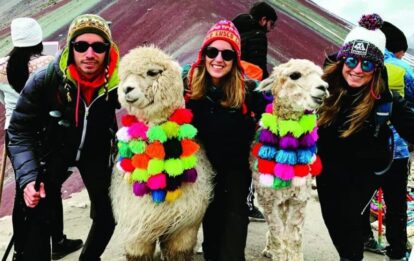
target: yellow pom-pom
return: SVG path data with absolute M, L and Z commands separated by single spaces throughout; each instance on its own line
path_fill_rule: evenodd
M 125 172 L 124 176 L 123 177 L 126 182 L 130 184 L 132 184 L 132 182 L 131 173 L 129 172 Z
M 147 170 L 143 169 L 137 169 L 139 168 L 135 169 L 130 177 L 131 181 L 133 181 L 146 182 L 150 176 Z
M 151 175 L 161 173 L 164 169 L 164 161 L 159 159 L 153 158 L 148 163 L 148 174 Z
M 183 173 L 183 171 L 184 171 L 182 162 L 180 159 L 176 159 L 172 158 L 165 161 L 165 166 L 164 164 L 165 170 L 169 176 L 177 176 Z
M 179 131 L 180 127 L 176 122 L 168 121 L 161 125 L 161 126 L 168 138 L 173 138 L 178 136 Z
M 181 157 L 181 159 L 183 167 L 185 170 L 190 169 L 195 167 L 197 163 L 197 156 L 193 154 L 192 156 L 185 157 Z
M 183 191 L 179 188 L 173 191 L 168 191 L 166 196 L 166 200 L 167 202 L 171 202 L 175 200 L 181 196 L 182 192 Z

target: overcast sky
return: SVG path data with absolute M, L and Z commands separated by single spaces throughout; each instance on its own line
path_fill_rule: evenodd
M 414 13 L 414 0 L 341 0 L 337 1 L 333 0 L 312 0 L 317 4 L 356 25 L 363 14 L 377 13 L 385 20 L 397 26 L 403 31 L 407 38 L 414 35 Z

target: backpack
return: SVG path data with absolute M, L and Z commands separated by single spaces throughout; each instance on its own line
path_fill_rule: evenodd
M 379 104 L 376 108 L 376 110 L 374 118 L 375 126 L 374 137 L 378 139 L 380 129 L 385 123 L 390 129 L 390 120 L 392 109 L 392 101 L 388 101 L 390 102 L 384 102 Z M 389 161 L 387 165 L 383 168 L 373 171 L 377 175 L 382 175 L 384 174 L 390 169 L 394 159 L 394 136 L 391 131 L 391 134 L 388 142 L 389 144 L 389 148 L 387 152 L 388 154 Z

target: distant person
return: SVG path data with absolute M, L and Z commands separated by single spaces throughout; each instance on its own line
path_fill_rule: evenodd
M 5 118 L 6 116 L 4 129 L 7 130 L 12 113 L 15 108 L 19 95 L 31 74 L 38 69 L 45 66 L 54 60 L 53 56 L 43 55 L 42 32 L 41 28 L 37 21 L 31 18 L 24 17 L 12 20 L 11 25 L 11 36 L 13 48 L 9 55 L 0 60 L 0 100 L 5 106 L 6 111 Z M 60 204 L 55 208 L 52 225 L 52 257 L 57 259 L 66 255 L 82 247 L 83 243 L 80 239 L 75 240 L 67 239 L 63 232 L 63 208 L 60 200 Z M 17 260 L 20 260 L 19 256 L 22 251 L 22 240 L 25 240 L 24 235 L 24 226 L 21 222 L 23 217 L 20 209 L 25 206 L 15 204 L 12 217 L 15 240 L 15 256 Z M 5 143 L 7 144 L 7 134 Z M 19 190 L 18 185 L 15 189 Z M 16 203 L 20 200 L 15 200 Z
M 392 126 L 394 137 L 394 160 L 389 171 L 381 177 L 379 186 L 382 188 L 386 209 L 385 215 L 386 229 L 386 238 L 389 245 L 385 249 L 386 255 L 392 260 L 406 260 L 407 248 L 407 182 L 409 171 L 409 152 L 407 143 L 403 140 L 397 132 Z M 391 23 L 385 21 L 381 29 L 386 38 L 386 48 L 384 56 L 388 75 L 388 84 L 391 91 L 396 95 L 401 95 L 414 106 L 414 75 L 412 69 L 405 61 L 401 60 L 408 48 L 407 40 L 403 32 Z M 365 242 L 365 249 L 377 253 L 380 247 L 374 237 L 369 221 L 369 210 L 365 214 L 367 222 L 367 238 Z
M 266 79 L 269 75 L 267 68 L 267 54 L 268 48 L 267 33 L 274 29 L 277 19 L 277 15 L 273 7 L 265 2 L 256 2 L 251 8 L 248 14 L 240 14 L 233 19 L 233 22 L 240 34 L 241 38 L 241 59 L 243 60 L 259 66 L 263 72 L 263 79 Z
M 119 58 L 118 48 L 112 39 L 111 32 L 106 21 L 98 15 L 86 14 L 77 17 L 70 24 L 67 37 L 67 44 L 60 55 L 51 65 L 33 74 L 25 85 L 12 116 L 8 130 L 9 140 L 9 155 L 15 171 L 18 188 L 16 199 L 27 207 L 19 211 L 29 212 L 30 219 L 22 232 L 21 252 L 22 260 L 50 260 L 50 236 L 52 232 L 50 228 L 54 208 L 61 203 L 60 192 L 61 181 L 69 167 L 78 167 L 90 199 L 90 215 L 92 222 L 87 239 L 78 260 L 94 261 L 99 260 L 113 233 L 115 225 L 109 193 L 109 189 L 112 170 L 112 153 L 116 129 L 116 118 L 115 111 L 119 106 L 117 95 L 117 88 L 119 80 L 117 73 Z M 35 186 L 36 181 L 40 181 L 39 189 Z
M 241 40 L 241 59 L 260 67 L 262 71 L 260 78 L 252 77 L 248 70 L 246 70 L 249 66 L 242 63 L 245 68 L 245 71 L 250 78 L 262 80 L 267 78 L 269 74 L 267 70 L 267 48 L 268 44 L 267 37 L 267 33 L 273 30 L 277 19 L 277 15 L 273 7 L 265 2 L 256 2 L 251 8 L 248 14 L 240 14 L 233 19 L 233 22 L 240 34 Z M 249 190 L 249 194 L 247 198 L 247 204 L 249 208 L 249 218 L 253 221 L 264 221 L 264 217 L 260 210 L 254 205 L 254 188 L 252 183 Z
M 323 169 L 321 174 L 317 178 L 317 189 L 323 218 L 333 243 L 342 261 L 359 261 L 363 259 L 366 223 L 363 213 L 369 210 L 369 204 L 374 193 L 378 187 L 379 177 L 389 169 L 393 158 L 393 148 L 389 145 L 393 134 L 387 123 L 391 122 L 401 136 L 408 141 L 414 142 L 414 113 L 409 106 L 407 101 L 398 95 L 391 95 L 387 83 L 387 75 L 384 63 L 384 56 L 386 41 L 385 36 L 380 29 L 383 22 L 380 16 L 373 14 L 363 16 L 356 27 L 349 32 L 338 52 L 329 59 L 324 69 L 323 79 L 328 82 L 330 96 L 326 98 L 322 106 L 318 111 L 319 115 L 318 122 L 319 129 L 318 152 L 322 161 Z

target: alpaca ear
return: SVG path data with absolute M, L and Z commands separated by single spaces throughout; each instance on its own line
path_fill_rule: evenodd
M 276 80 L 274 75 L 273 75 L 269 77 L 261 82 L 260 82 L 259 86 L 255 89 L 255 91 L 262 92 L 270 92 L 272 88 L 273 82 Z

